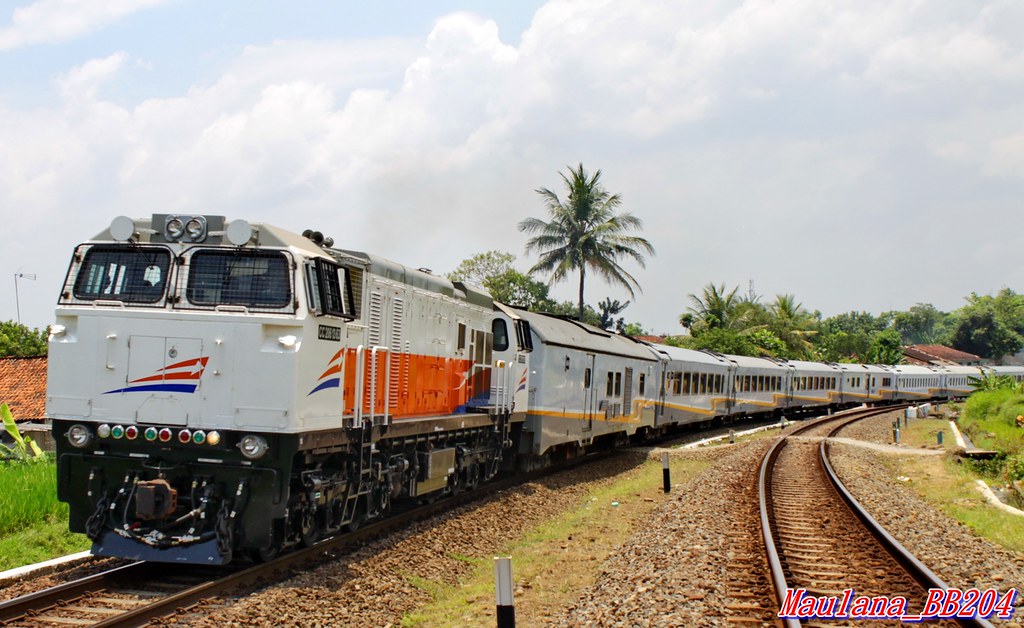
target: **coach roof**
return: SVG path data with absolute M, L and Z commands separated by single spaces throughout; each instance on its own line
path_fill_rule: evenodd
M 626 337 L 573 320 L 522 310 L 503 305 L 499 308 L 513 316 L 528 321 L 532 330 L 545 344 L 652 361 L 656 360 L 655 354 L 648 346 Z

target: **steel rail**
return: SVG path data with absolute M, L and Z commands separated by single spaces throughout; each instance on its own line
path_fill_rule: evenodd
M 880 525 L 849 492 L 838 477 L 828 459 L 829 439 L 833 437 L 842 429 L 853 422 L 907 407 L 909 403 L 868 409 L 859 408 L 849 412 L 833 415 L 802 425 L 791 433 L 780 437 L 767 452 L 763 460 L 758 478 L 762 530 L 773 588 L 780 606 L 790 588 L 786 581 L 777 543 L 774 537 L 772 519 L 769 513 L 769 504 L 771 496 L 770 478 L 774 463 L 785 446 L 788 437 L 804 432 L 831 421 L 840 421 L 820 443 L 819 452 L 823 470 L 847 506 L 864 526 L 919 585 L 926 589 L 939 588 L 947 591 L 949 587 Z M 993 624 L 982 618 L 954 618 L 960 625 L 973 627 L 992 628 Z M 803 625 L 798 619 L 788 618 L 780 621 L 788 628 L 795 628 Z
M 143 575 L 150 566 L 143 562 L 139 561 L 94 574 L 77 580 L 57 585 L 46 589 L 9 600 L 0 603 L 0 623 L 5 623 L 34 611 L 44 610 L 65 602 L 69 602 L 89 593 L 108 588 L 114 579 L 127 578 L 137 578 Z
M 830 463 L 829 454 L 831 446 L 829 439 L 835 436 L 846 424 L 845 422 L 829 432 L 828 436 L 822 440 L 819 446 L 820 459 L 827 476 L 840 496 L 849 508 L 887 551 L 923 588 L 948 590 L 950 587 L 886 530 L 856 499 L 845 486 Z M 957 618 L 958 623 L 964 626 L 990 628 L 994 625 L 982 618 Z

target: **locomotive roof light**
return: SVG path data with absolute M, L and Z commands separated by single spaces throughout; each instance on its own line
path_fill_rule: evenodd
M 158 433 L 157 429 L 154 427 L 147 427 L 145 431 L 144 436 L 147 441 L 154 441 L 157 439 Z
M 117 216 L 111 223 L 109 230 L 112 238 L 117 241 L 122 242 L 128 241 L 134 236 L 136 229 L 134 221 L 130 218 L 126 216 Z
M 111 436 L 116 439 L 121 439 L 124 435 L 124 427 L 120 425 L 116 425 L 111 428 Z
M 197 241 L 201 239 L 205 236 L 205 222 L 200 222 L 197 218 L 193 218 L 186 223 L 185 228 L 186 233 L 192 241 Z
M 125 428 L 125 438 L 130 439 L 128 440 L 133 440 L 137 438 L 139 434 L 139 429 L 135 426 L 129 426 Z
M 172 437 L 172 431 L 168 428 L 163 428 L 159 430 L 158 436 L 160 441 L 165 443 L 170 441 Z
M 247 458 L 251 460 L 259 459 L 265 455 L 269 449 L 267 441 L 261 436 L 249 434 L 243 437 L 239 442 L 238 446 L 242 454 Z
M 169 240 L 178 240 L 184 233 L 184 225 L 181 219 L 177 217 L 168 217 L 165 226 L 165 237 Z
M 192 442 L 196 444 L 203 444 L 206 440 L 206 433 L 202 430 L 196 430 L 192 435 Z
M 178 439 L 182 444 L 186 444 L 191 442 L 192 435 L 189 429 L 182 429 L 178 434 Z
M 206 441 L 209 445 L 214 446 L 218 445 L 221 440 L 221 435 L 216 431 L 210 431 L 206 436 Z
M 84 448 L 89 446 L 93 440 L 93 436 L 87 427 L 81 424 L 76 424 L 71 426 L 66 434 L 67 439 L 71 445 L 77 448 Z
M 111 428 L 109 424 L 102 424 L 97 427 L 97 434 L 99 438 L 106 438 L 110 436 L 111 432 Z
M 178 241 L 188 243 L 199 243 L 204 241 L 208 234 L 208 228 L 207 217 L 200 215 L 169 215 L 165 217 L 164 230 L 164 238 L 169 241 Z

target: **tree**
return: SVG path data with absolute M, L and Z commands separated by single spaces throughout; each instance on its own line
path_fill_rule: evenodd
M 549 299 L 547 286 L 516 270 L 513 264 L 515 256 L 506 252 L 494 250 L 474 255 L 462 261 L 456 269 L 447 275 L 448 279 L 485 287 L 496 301 L 530 310 L 548 309 L 553 304 Z
M 567 278 L 572 271 L 579 272 L 578 315 L 581 320 L 584 314 L 584 290 L 587 268 L 610 283 L 623 286 L 634 299 L 636 290 L 640 290 L 639 282 L 620 265 L 620 259 L 629 258 L 645 268 L 645 254 L 654 255 L 654 248 L 645 238 L 626 234 L 642 228 L 642 221 L 628 212 L 616 214 L 615 210 L 621 205 L 621 195 L 609 193 L 600 182 L 601 170 L 589 176 L 581 162 L 576 169 L 569 167 L 569 176 L 559 173 L 568 191 L 564 203 L 554 191 L 541 187 L 535 191 L 542 196 L 550 217 L 549 222 L 536 218 L 527 218 L 518 224 L 519 230 L 533 235 L 526 244 L 526 252 L 538 251 L 539 262 L 530 269 L 530 273 L 538 272 L 551 273 L 549 285 Z
M 892 328 L 889 328 L 874 335 L 870 346 L 866 356 L 866 362 L 872 364 L 884 364 L 889 365 L 900 364 L 903 360 L 902 343 L 902 339 L 898 331 Z
M 873 337 L 887 327 L 889 318 L 884 315 L 878 318 L 867 312 L 848 312 L 823 320 L 818 326 L 818 334 L 812 339 L 817 356 L 820 360 L 839 362 L 864 362 L 871 347 Z
M 601 318 L 600 327 L 607 330 L 615 326 L 621 330 L 625 324 L 623 318 L 615 319 L 614 317 L 628 307 L 630 303 L 629 301 L 622 303 L 617 300 L 612 300 L 611 298 L 607 298 L 598 303 L 598 311 Z
M 1024 338 L 998 319 L 994 311 L 984 307 L 968 308 L 961 316 L 952 338 L 952 346 L 959 350 L 1000 361 L 1003 356 L 1018 352 L 1024 344 Z
M 619 331 L 621 334 L 634 337 L 648 335 L 648 332 L 640 323 L 632 322 L 624 325 Z
M 768 311 L 770 317 L 766 328 L 783 344 L 783 351 L 773 354 L 779 357 L 806 359 L 812 357 L 813 347 L 810 339 L 817 334 L 815 327 L 816 321 L 795 299 L 793 295 L 777 295 L 775 302 L 769 306 Z
M 704 287 L 702 297 L 690 293 L 689 298 L 693 305 L 688 308 L 688 313 L 680 316 L 680 323 L 691 330 L 694 335 L 699 335 L 705 331 L 713 329 L 739 329 L 745 326 L 742 314 L 744 310 L 740 307 L 741 301 L 737 296 L 738 288 L 734 288 L 731 292 L 726 293 L 724 284 L 717 286 L 709 283 Z
M 49 333 L 49 328 L 41 329 L 33 329 L 12 320 L 0 322 L 0 357 L 28 357 L 45 356 L 47 352 L 47 341 Z
M 938 310 L 932 304 L 918 303 L 905 312 L 892 312 L 893 326 L 901 334 L 904 344 L 940 344 L 948 340 L 946 331 L 947 321 L 951 316 Z
M 569 301 L 554 303 L 549 303 L 547 307 L 542 311 L 548 314 L 573 319 L 595 327 L 600 327 L 601 323 L 601 316 L 589 305 L 585 305 L 582 320 L 578 314 L 577 305 Z

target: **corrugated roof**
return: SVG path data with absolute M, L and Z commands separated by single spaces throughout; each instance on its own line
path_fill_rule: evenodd
M 907 357 L 917 361 L 928 363 L 949 364 L 978 363 L 983 359 L 979 356 L 941 345 L 911 345 L 903 348 L 903 352 Z
M 37 420 L 45 417 L 45 405 L 47 370 L 47 357 L 21 358 L 17 357 L 0 358 L 0 402 L 6 402 L 16 420 Z

